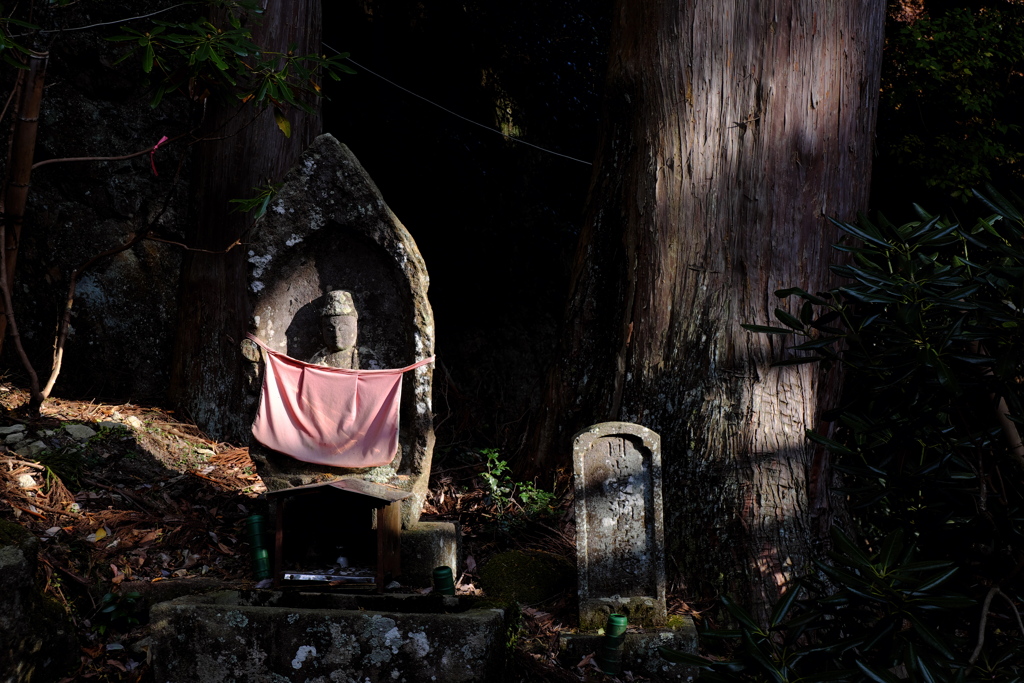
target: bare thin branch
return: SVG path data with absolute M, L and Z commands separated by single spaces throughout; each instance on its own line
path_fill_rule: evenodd
M 5 330 L 13 340 L 19 357 L 29 376 L 30 382 L 29 411 L 38 412 L 43 400 L 40 390 L 38 376 L 24 349 L 14 316 L 11 292 L 22 220 L 24 215 L 44 84 L 48 53 L 44 52 L 29 54 L 29 68 L 21 76 L 21 85 L 9 158 L 0 225 L 0 284 L 4 308 L 4 325 L 0 326 L 0 330 Z
M 1021 637 L 1024 637 L 1024 622 L 1022 619 L 1021 615 L 1013 601 L 1004 592 L 997 588 L 997 591 L 1006 601 L 1010 606 L 1015 616 L 1018 626 L 1019 633 Z
M 8 334 L 14 342 L 19 357 L 29 375 L 31 396 L 34 403 L 40 395 L 39 382 L 38 376 L 23 347 L 13 311 L 11 292 L 8 285 L 7 260 L 4 255 L 0 255 L 0 291 L 2 295 L 4 306 L 4 312 L 7 322 Z M 6 216 L 0 222 L 0 245 L 6 244 Z
M 225 254 L 242 244 L 241 237 L 222 250 L 212 250 L 190 247 L 185 244 L 178 242 L 149 235 L 148 239 L 158 242 L 177 246 L 187 251 L 211 254 Z
M 100 157 L 96 156 L 90 156 L 49 159 L 37 162 L 32 167 L 33 170 L 46 165 L 57 163 L 95 161 L 114 161 L 125 160 L 145 155 L 154 151 L 154 147 L 151 146 L 137 152 L 119 156 Z M 188 135 L 188 133 L 183 133 L 162 143 L 164 145 L 170 144 Z
M 84 30 L 104 26 L 119 24 L 155 16 L 160 14 L 177 8 L 196 3 L 188 2 L 181 3 L 147 14 L 125 18 L 107 22 L 102 22 L 88 25 L 69 28 L 46 30 L 38 31 L 43 34 L 50 33 L 55 33 Z
M 1016 425 L 1008 416 L 1009 410 L 1004 397 L 999 396 L 996 410 L 999 423 L 1008 444 L 1010 454 L 1019 465 L 1024 469 L 1024 445 Z
M 993 587 L 988 591 L 982 605 L 978 631 L 978 638 L 976 646 L 971 656 L 968 661 L 973 666 L 980 654 L 984 644 L 985 632 L 990 604 L 995 594 L 1001 591 L 997 587 Z
M 122 252 L 143 240 L 150 237 L 149 233 L 154 225 L 166 211 L 173 195 L 173 188 L 179 181 L 185 158 L 182 154 L 172 183 L 159 212 L 150 222 L 146 229 L 138 231 L 125 243 L 107 250 L 90 258 L 73 271 L 69 280 L 68 292 L 64 309 L 58 324 L 54 346 L 54 354 L 50 377 L 42 393 L 44 398 L 48 397 L 59 375 L 62 365 L 62 361 L 68 333 L 70 328 L 70 317 L 78 282 L 83 272 L 102 259 Z
M 140 231 L 124 244 L 112 248 L 93 256 L 77 268 L 71 275 L 66 300 L 58 330 L 54 348 L 54 358 L 49 378 L 41 393 L 43 399 L 48 397 L 60 373 L 67 335 L 70 327 L 72 306 L 79 278 L 83 272 L 101 259 L 123 252 L 146 237 L 147 231 Z
M 1020 467 L 1024 469 L 1024 444 L 1016 425 L 1008 416 L 1009 409 L 1004 397 L 993 393 L 992 397 L 996 403 L 996 417 L 1008 446 L 1010 454 Z M 986 349 L 978 342 L 972 342 L 969 346 L 974 353 L 988 356 Z M 992 367 L 987 367 L 983 374 L 987 376 L 994 376 Z

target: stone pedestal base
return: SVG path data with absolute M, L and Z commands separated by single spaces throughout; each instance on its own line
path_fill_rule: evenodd
M 647 628 L 661 628 L 667 626 L 667 612 L 664 598 L 659 598 L 639 596 L 627 597 L 614 596 L 606 598 L 581 598 L 579 607 L 580 615 L 580 626 L 582 631 L 595 631 L 600 628 L 604 628 L 610 614 L 617 613 L 627 617 L 629 624 Z
M 622 669 L 644 677 L 656 682 L 680 682 L 697 680 L 697 669 L 668 662 L 657 651 L 662 646 L 690 654 L 697 654 L 698 640 L 695 626 L 690 618 L 671 614 L 669 618 L 672 628 L 648 629 L 641 632 L 627 632 L 624 643 L 622 659 Z M 559 639 L 560 658 L 568 666 L 576 666 L 586 655 L 596 653 L 600 647 L 603 636 L 593 632 L 567 633 L 563 632 Z
M 184 683 L 282 682 L 289 681 L 371 681 L 375 683 L 489 683 L 502 680 L 513 625 L 508 610 L 479 606 L 479 599 L 429 595 L 365 595 L 264 591 L 225 591 L 201 596 L 188 596 L 155 605 L 150 612 L 151 633 L 149 644 L 154 680 Z
M 461 570 L 461 535 L 456 523 L 448 522 L 418 522 L 403 530 L 400 538 L 401 548 L 401 565 L 402 571 L 399 581 L 403 586 L 418 587 L 430 586 L 432 581 L 432 571 L 436 566 L 449 566 L 457 577 Z

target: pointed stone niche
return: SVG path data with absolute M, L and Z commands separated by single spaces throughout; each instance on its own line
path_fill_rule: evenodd
M 338 291 L 350 293 L 354 314 L 348 307 L 348 295 L 344 295 L 345 313 L 357 321 L 356 353 L 346 355 L 363 369 L 400 368 L 433 354 L 434 338 L 433 314 L 427 298 L 429 280 L 425 264 L 412 237 L 386 204 L 376 186 L 350 150 L 328 134 L 318 137 L 289 173 L 246 245 L 250 273 L 248 285 L 252 315 L 251 331 L 273 349 L 305 362 L 318 362 L 324 351 L 323 317 L 340 301 Z M 352 477 L 396 486 L 413 494 L 403 505 L 403 527 L 417 523 L 426 494 L 434 441 L 431 399 L 432 365 L 408 372 L 403 379 L 398 453 L 389 465 L 355 470 L 307 464 L 252 443 L 251 452 L 260 474 L 270 491 Z M 247 401 L 250 417 L 256 414 L 261 367 L 260 354 L 248 340 L 242 346 L 248 380 Z
M 580 623 L 582 630 L 603 628 L 610 613 L 626 614 L 631 626 L 662 627 L 667 623 L 660 436 L 641 425 L 621 422 L 607 422 L 595 425 L 577 434 L 574 440 L 575 506 Z

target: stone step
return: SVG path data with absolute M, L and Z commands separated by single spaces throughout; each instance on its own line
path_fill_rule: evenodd
M 659 654 L 658 647 L 665 647 L 689 654 L 697 654 L 698 638 L 692 619 L 678 615 L 669 615 L 670 627 L 627 632 L 623 643 L 622 670 L 631 672 L 635 676 L 641 676 L 656 683 L 692 681 L 697 679 L 697 669 L 669 662 Z M 604 636 L 594 631 L 573 633 L 563 632 L 559 638 L 559 658 L 566 667 L 575 667 L 587 657 L 598 652 Z
M 499 681 L 507 658 L 513 620 L 511 610 L 494 607 L 475 598 L 432 595 L 361 595 L 275 591 L 224 591 L 200 596 L 189 596 L 158 604 L 151 611 L 150 649 L 155 680 L 168 682 L 217 683 L 232 681 L 294 681 L 331 680 L 465 683 Z

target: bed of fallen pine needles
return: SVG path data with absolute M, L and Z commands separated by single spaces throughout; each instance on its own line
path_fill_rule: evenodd
M 263 488 L 245 448 L 213 441 L 168 411 L 128 404 L 117 405 L 50 399 L 43 407 L 41 420 L 27 421 L 21 409 L 28 397 L 8 384 L 0 386 L 0 426 L 24 424 L 30 432 L 41 434 L 49 449 L 35 456 L 19 455 L 5 445 L 0 446 L 0 517 L 24 526 L 40 539 L 39 568 L 46 593 L 63 604 L 76 628 L 81 648 L 81 668 L 66 680 L 142 681 L 148 672 L 145 652 L 131 649 L 145 634 L 143 605 L 209 587 L 252 585 L 248 549 L 241 537 L 241 521 L 253 512 Z M 99 432 L 82 445 L 61 432 L 63 425 L 83 424 Z M 120 607 L 112 613 L 102 611 L 113 603 Z
M 247 515 L 267 509 L 259 494 L 266 492 L 244 447 L 210 440 L 197 427 L 158 407 L 51 399 L 44 404 L 40 420 L 24 419 L 25 392 L 0 382 L 0 427 L 22 424 L 46 443 L 47 450 L 31 456 L 20 454 L 0 442 L 0 518 L 20 524 L 40 539 L 39 570 L 46 593 L 63 605 L 76 629 L 81 649 L 79 669 L 65 680 L 150 681 L 146 648 L 140 645 L 147 633 L 145 614 L 150 604 L 185 594 L 224 588 L 252 588 L 254 584 L 242 524 Z M 570 472 L 554 475 L 554 496 L 543 515 L 528 514 L 514 498 L 492 496 L 486 482 L 486 463 L 470 451 L 436 454 L 424 519 L 458 520 L 463 534 L 464 566 L 457 570 L 460 594 L 481 594 L 478 568 L 496 553 L 511 549 L 538 550 L 575 560 Z M 557 661 L 559 633 L 575 622 L 575 585 L 537 605 L 521 605 L 522 626 L 515 653 L 516 676 L 523 681 L 610 681 L 588 657 L 574 666 Z M 98 432 L 95 436 L 78 443 L 63 431 L 69 424 L 83 424 Z M 700 616 L 677 597 L 670 599 L 669 612 Z

